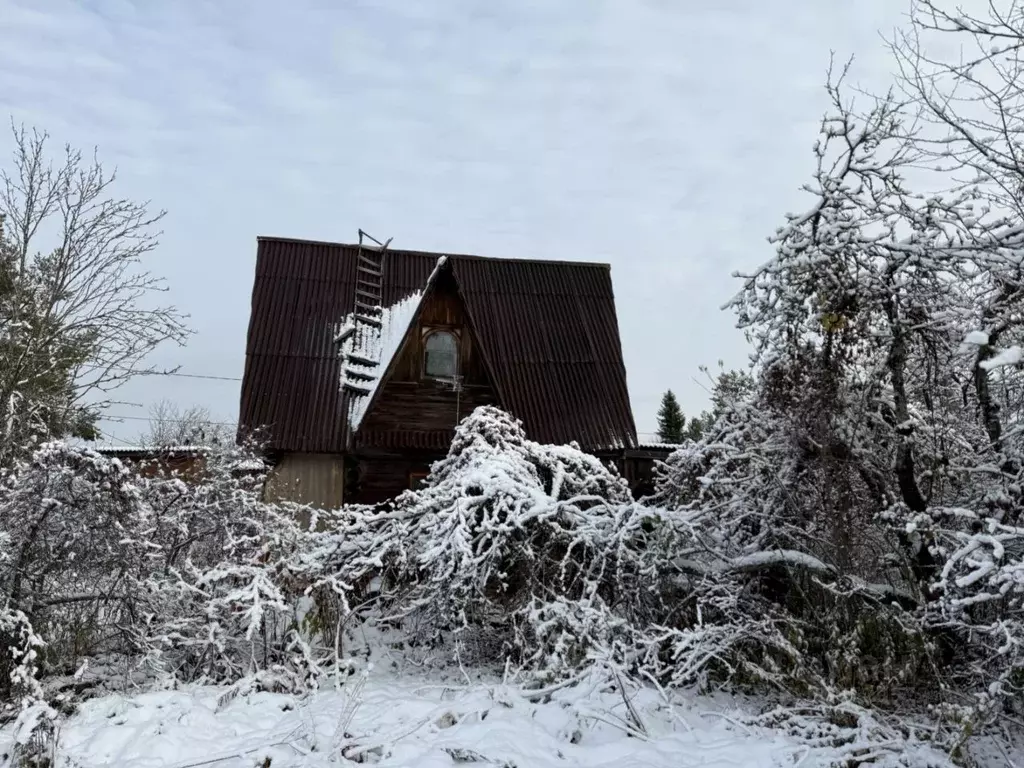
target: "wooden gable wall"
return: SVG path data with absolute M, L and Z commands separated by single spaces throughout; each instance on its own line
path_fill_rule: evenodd
M 470 326 L 463 302 L 449 273 L 443 272 L 438 278 L 422 301 L 417 320 L 410 329 L 355 437 L 353 449 L 357 465 L 357 490 L 353 495 L 363 503 L 375 503 L 393 497 L 409 486 L 410 473 L 424 473 L 432 462 L 446 455 L 457 424 L 480 405 L 499 404 L 498 394 L 488 374 L 478 342 Z M 429 333 L 437 330 L 451 331 L 459 337 L 461 385 L 459 393 L 449 384 L 422 376 L 424 341 Z

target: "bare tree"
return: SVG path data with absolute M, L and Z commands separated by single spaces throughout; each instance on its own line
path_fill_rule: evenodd
M 202 406 L 195 405 L 183 408 L 171 400 L 163 399 L 150 407 L 150 425 L 148 431 L 140 435 L 140 443 L 148 447 L 191 446 L 212 445 L 230 445 L 233 441 L 233 432 L 225 423 L 215 420 L 208 409 Z
M 73 434 L 89 437 L 95 418 L 109 401 L 111 391 L 136 375 L 156 372 L 143 361 L 163 341 L 183 343 L 189 334 L 182 315 L 172 307 L 152 303 L 153 294 L 165 290 L 163 281 L 142 268 L 142 258 L 158 245 L 158 224 L 164 213 L 150 211 L 147 203 L 116 197 L 112 188 L 117 175 L 68 145 L 51 161 L 48 134 L 12 125 L 13 153 L 10 168 L 0 170 L 0 217 L 4 222 L 0 236 L 0 466 L 36 440 Z
M 956 5 L 940 0 L 912 0 L 910 23 L 890 42 L 898 68 L 898 81 L 907 96 L 922 107 L 921 115 L 935 130 L 917 137 L 917 147 L 945 172 L 958 172 L 964 184 L 980 184 L 993 203 L 1024 218 L 1024 16 L 1024 6 L 1017 0 Z

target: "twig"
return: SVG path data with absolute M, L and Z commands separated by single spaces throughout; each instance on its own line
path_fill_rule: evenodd
M 648 737 L 646 733 L 636 730 L 631 724 L 623 720 L 617 723 L 605 718 L 601 715 L 592 711 L 588 711 L 584 713 L 580 713 L 582 717 L 591 719 L 621 730 L 628 735 L 642 740 L 647 741 Z
M 752 731 L 749 727 L 729 716 L 719 712 L 711 711 L 699 712 L 699 715 L 704 716 L 716 716 L 743 730 L 748 735 L 753 735 Z
M 676 712 L 674 704 L 669 694 L 652 673 L 647 670 L 642 670 L 641 673 L 650 680 L 667 706 L 671 717 L 685 728 L 688 732 L 693 733 L 693 729 L 692 725 Z
M 640 732 L 646 738 L 648 734 L 647 730 L 638 713 L 627 695 L 624 683 L 617 669 L 612 669 L 618 685 L 620 694 L 627 710 L 628 715 L 632 722 L 636 730 Z
M 263 750 L 282 746 L 291 748 L 300 754 L 306 755 L 310 752 L 301 748 L 292 741 L 279 741 L 273 743 L 229 753 L 224 753 L 220 756 L 200 761 L 173 765 L 169 768 L 197 768 L 246 756 Z M 302 727 L 295 729 L 289 736 L 293 735 L 297 731 Z
M 528 701 L 535 702 L 548 696 L 555 692 L 580 683 L 586 675 L 583 672 L 566 680 L 543 689 L 538 689 L 530 691 L 523 691 L 523 698 Z

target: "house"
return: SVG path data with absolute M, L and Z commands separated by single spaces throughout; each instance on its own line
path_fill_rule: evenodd
M 376 244 L 343 244 L 259 237 L 240 409 L 240 435 L 259 433 L 273 468 L 267 483 L 267 495 L 328 508 L 349 502 L 378 504 L 417 484 L 447 451 L 457 423 L 481 404 L 496 404 L 521 419 L 528 435 L 537 441 L 562 444 L 574 441 L 583 449 L 623 468 L 638 442 L 628 395 L 609 264 L 503 259 L 397 250 Z
M 178 478 L 191 483 L 198 483 L 209 477 L 208 472 L 211 454 L 217 451 L 214 447 L 203 445 L 158 446 L 127 446 L 103 445 L 95 448 L 96 452 L 108 458 L 116 458 L 137 476 L 147 478 Z M 219 464 L 221 468 L 226 468 L 235 479 L 248 478 L 254 483 L 260 483 L 267 468 L 260 458 L 253 456 L 226 457 L 228 462 Z
M 681 446 L 677 444 L 670 444 L 658 442 L 647 442 L 641 441 L 637 446 L 625 450 L 622 459 L 618 465 L 619 472 L 629 480 L 633 494 L 637 499 L 654 493 L 656 482 L 655 469 L 659 463 L 663 462 L 676 450 Z
M 176 476 L 191 480 L 200 476 L 204 467 L 206 451 L 202 446 L 172 446 L 154 447 L 120 446 L 107 445 L 95 448 L 98 453 L 108 458 L 116 458 L 141 477 Z

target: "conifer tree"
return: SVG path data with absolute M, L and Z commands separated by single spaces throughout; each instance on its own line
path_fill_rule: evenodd
M 658 437 L 661 442 L 668 443 L 683 443 L 686 419 L 673 392 L 669 390 L 664 394 L 658 414 Z

